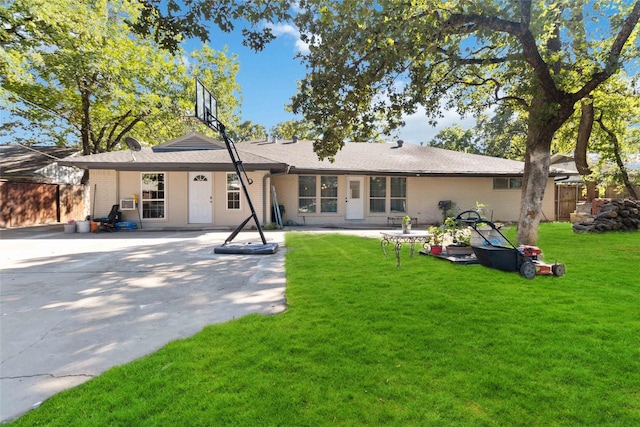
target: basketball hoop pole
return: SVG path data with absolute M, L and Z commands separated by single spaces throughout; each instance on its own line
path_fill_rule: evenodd
M 245 178 L 248 183 L 252 185 L 252 180 L 247 175 L 246 171 L 233 142 L 226 134 L 225 126 L 216 119 L 218 125 L 218 129 L 223 138 L 233 164 L 240 182 L 246 199 L 251 211 L 251 215 L 238 226 L 224 242 L 225 245 L 233 240 L 249 221 L 253 218 L 257 229 L 261 238 L 262 243 L 266 246 L 266 240 L 248 191 L 247 187 L 245 183 Z
M 251 215 L 242 222 L 229 236 L 221 246 L 215 248 L 214 253 L 249 254 L 272 254 L 276 252 L 278 248 L 278 243 L 267 243 L 261 226 L 247 188 L 247 183 L 252 185 L 252 181 L 248 176 L 245 168 L 233 141 L 227 136 L 225 127 L 218 118 L 217 109 L 217 100 L 203 84 L 200 80 L 196 78 L 196 96 L 195 111 L 196 117 L 212 130 L 219 132 L 223 138 L 230 157 L 243 190 L 246 199 L 251 211 Z M 227 246 L 245 226 L 253 218 L 263 245 L 249 245 L 243 246 L 231 245 Z

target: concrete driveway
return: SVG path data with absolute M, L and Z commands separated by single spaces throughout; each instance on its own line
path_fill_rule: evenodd
M 9 420 L 40 404 L 43 400 L 62 390 L 75 386 L 114 366 L 128 362 L 152 352 L 173 340 L 193 335 L 207 325 L 226 321 L 251 313 L 274 314 L 285 310 L 285 289 L 283 232 L 264 232 L 268 241 L 280 243 L 280 249 L 275 255 L 219 255 L 213 253 L 214 247 L 222 243 L 229 233 L 200 231 L 122 232 L 94 234 L 63 234 L 62 226 L 0 231 L 0 421 Z M 243 232 L 233 242 L 261 242 L 257 233 Z

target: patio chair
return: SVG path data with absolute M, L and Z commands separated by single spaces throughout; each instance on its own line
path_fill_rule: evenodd
M 116 230 L 116 223 L 121 221 L 121 213 L 119 210 L 120 206 L 117 204 L 113 205 L 110 212 L 106 218 L 97 218 L 92 221 L 99 223 L 98 228 L 93 232 L 98 232 L 105 231 L 112 232 Z

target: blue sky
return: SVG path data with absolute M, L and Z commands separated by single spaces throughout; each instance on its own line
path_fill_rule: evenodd
M 255 124 L 261 124 L 268 130 L 279 122 L 299 118 L 285 111 L 285 105 L 296 91 L 296 82 L 302 79 L 304 75 L 304 68 L 299 61 L 293 58 L 297 54 L 296 38 L 283 34 L 270 44 L 261 52 L 256 52 L 242 45 L 242 36 L 238 27 L 233 33 L 224 33 L 212 25 L 208 45 L 215 50 L 221 50 L 227 45 L 229 55 L 237 54 L 240 67 L 236 79 L 241 88 L 242 98 L 241 115 L 242 121 L 249 120 Z M 200 41 L 191 41 L 183 46 L 187 51 L 199 47 Z
M 240 67 L 236 80 L 241 87 L 243 99 L 241 109 L 241 120 L 249 120 L 255 124 L 261 124 L 268 130 L 280 122 L 302 118 L 286 111 L 285 106 L 296 92 L 297 84 L 305 75 L 305 68 L 295 56 L 306 48 L 300 39 L 297 30 L 289 25 L 274 26 L 272 30 L 277 37 L 260 52 L 256 52 L 242 45 L 242 36 L 239 27 L 233 33 L 224 33 L 212 25 L 208 45 L 215 50 L 222 50 L 224 46 L 228 46 L 228 54 L 237 54 Z M 466 127 L 472 126 L 476 121 L 468 118 L 463 121 L 455 112 L 445 112 L 445 116 L 435 128 L 429 125 L 425 115 L 419 113 L 405 118 L 406 126 L 398 131 L 398 137 L 389 137 L 388 140 L 402 139 L 409 143 L 427 142 L 443 128 L 458 123 Z M 200 42 L 192 41 L 184 45 L 186 50 L 197 48 Z

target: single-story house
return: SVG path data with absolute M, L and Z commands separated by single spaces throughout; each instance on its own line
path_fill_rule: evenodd
M 476 208 L 477 204 L 486 205 L 494 221 L 518 221 L 524 162 L 451 151 L 432 147 L 397 143 L 348 143 L 336 155 L 334 161 L 318 160 L 311 141 L 294 141 L 259 141 L 236 143 L 235 148 L 252 184 L 248 186 L 251 200 L 261 224 L 272 223 L 274 206 L 281 207 L 283 223 L 297 225 L 387 225 L 391 220 L 408 214 L 420 225 L 440 223 L 448 200 L 452 205 L 448 213 Z M 170 141 L 136 152 L 118 151 L 64 159 L 63 164 L 89 170 L 95 217 L 105 216 L 113 204 L 119 203 L 132 209 L 122 211 L 125 221 L 141 221 L 144 228 L 190 227 L 198 228 L 235 227 L 251 215 L 225 144 L 198 133 L 191 133 Z M 564 171 L 552 169 L 547 186 L 543 208 L 545 219 L 554 220 L 554 177 Z M 133 210 L 132 200 L 140 200 Z

